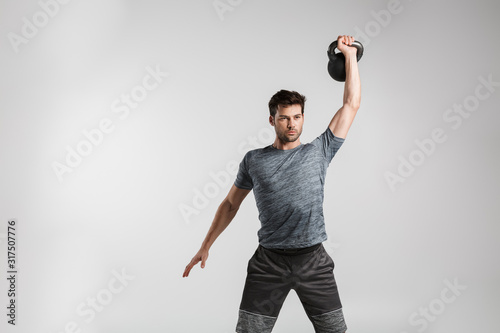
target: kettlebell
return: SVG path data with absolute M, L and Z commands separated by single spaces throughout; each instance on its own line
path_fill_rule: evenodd
M 340 52 L 335 54 L 335 50 L 337 46 L 337 39 L 331 43 L 327 51 L 327 54 L 329 58 L 328 69 L 329 74 L 334 80 L 342 82 L 346 81 L 345 56 Z M 359 41 L 355 41 L 349 46 L 357 48 L 357 61 L 359 62 L 363 54 L 364 48 L 362 44 Z

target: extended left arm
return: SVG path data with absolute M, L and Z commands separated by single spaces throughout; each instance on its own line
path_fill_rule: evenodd
M 360 106 L 361 94 L 361 87 L 357 61 L 356 54 L 356 48 L 350 46 L 354 40 L 354 37 L 343 36 L 339 36 L 338 41 L 338 49 L 345 55 L 346 79 L 344 88 L 343 105 L 336 113 L 328 126 L 336 137 L 345 138 Z

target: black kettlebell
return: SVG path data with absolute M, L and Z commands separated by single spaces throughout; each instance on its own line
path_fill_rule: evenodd
M 327 51 L 327 54 L 329 58 L 328 69 L 329 74 L 333 79 L 337 81 L 344 82 L 346 79 L 345 60 L 345 56 L 340 52 L 335 54 L 335 50 L 337 46 L 337 39 L 331 43 Z M 358 41 L 355 41 L 349 46 L 357 48 L 357 61 L 359 62 L 363 54 L 364 48 L 362 44 Z

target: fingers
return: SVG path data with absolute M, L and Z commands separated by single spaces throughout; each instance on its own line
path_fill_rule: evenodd
M 189 276 L 189 274 L 193 266 L 190 264 L 188 265 L 187 265 L 183 274 L 183 277 L 185 277 Z
M 183 274 L 183 277 L 187 277 L 189 274 L 192 268 L 200 261 L 197 257 L 193 258 L 189 264 L 187 265 Z
M 188 277 L 189 275 L 189 271 L 190 273 L 191 268 L 186 267 L 182 277 Z
M 197 254 L 186 267 L 184 273 L 183 272 L 183 277 L 187 277 L 189 274 L 191 270 L 197 263 L 201 261 L 201 268 L 205 268 L 205 264 L 208 257 L 208 254 Z
M 349 45 L 350 47 L 355 40 L 353 36 L 343 35 L 339 35 L 337 41 L 338 39 L 338 44 L 342 44 Z

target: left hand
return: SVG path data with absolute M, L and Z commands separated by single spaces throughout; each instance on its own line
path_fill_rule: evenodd
M 337 49 L 341 52 L 343 53 L 346 58 L 353 55 L 356 56 L 357 54 L 357 49 L 354 47 L 350 46 L 354 41 L 354 37 L 346 35 L 342 35 L 344 36 L 338 36 L 337 43 Z

